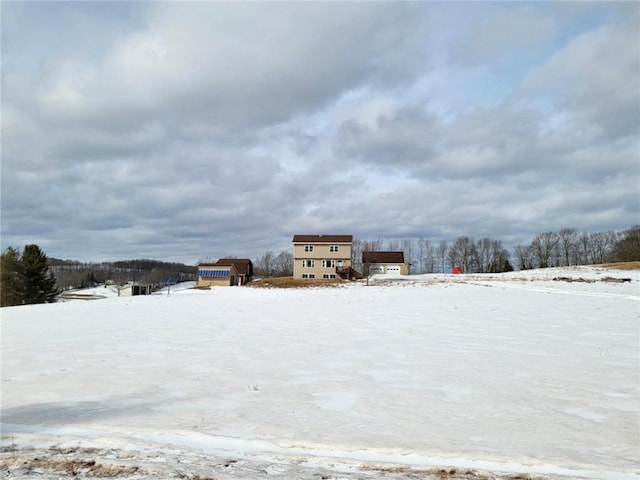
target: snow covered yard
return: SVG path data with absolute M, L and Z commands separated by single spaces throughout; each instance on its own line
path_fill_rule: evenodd
M 168 295 L 104 299 L 2 309 L 2 473 L 5 478 L 52 478 L 102 475 L 123 478 L 460 478 L 523 477 L 640 479 L 640 272 L 579 268 L 495 275 L 419 276 L 354 283 L 338 288 L 279 289 L 219 288 L 208 291 L 177 290 Z M 602 282 L 603 277 L 632 278 L 630 283 Z M 589 282 L 553 281 L 560 276 L 593 280 Z

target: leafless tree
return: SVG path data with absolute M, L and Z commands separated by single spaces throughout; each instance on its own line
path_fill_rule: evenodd
M 640 224 L 622 233 L 612 249 L 612 261 L 623 262 L 636 261 L 640 261 Z
M 361 240 L 357 239 L 352 242 L 352 267 L 359 272 L 363 272 L 362 256 L 363 252 L 377 251 L 381 251 L 383 248 L 383 241 L 380 237 L 376 240 L 371 241 L 369 240 Z
M 278 276 L 289 276 L 293 275 L 293 254 L 289 251 L 283 250 L 276 256 L 273 262 L 273 266 L 274 274 Z
M 578 256 L 579 260 L 579 264 L 586 265 L 591 263 L 591 257 L 590 234 L 585 232 L 579 235 L 577 245 Z
M 616 237 L 614 232 L 608 231 L 606 232 L 598 232 L 590 234 L 589 238 L 590 246 L 590 252 L 592 260 L 592 263 L 597 264 L 605 263 L 610 256 L 609 253 L 614 247 Z
M 383 250 L 383 241 L 380 237 L 376 240 L 370 241 L 364 241 L 363 244 L 363 251 L 379 251 Z
M 526 246 L 520 245 L 515 247 L 514 252 L 517 262 L 517 266 L 519 270 L 528 270 L 534 268 L 533 260 L 534 256 L 532 246 Z
M 605 237 L 606 249 L 605 254 L 603 259 L 605 263 L 609 263 L 614 261 L 615 256 L 614 251 L 617 244 L 620 240 L 624 238 L 626 233 L 633 232 L 633 229 L 631 229 L 626 232 L 615 232 L 611 230 L 604 232 Z
M 400 251 L 400 242 L 396 240 L 391 240 L 389 241 L 388 241 L 386 249 L 388 251 Z
M 421 237 L 416 241 L 417 249 L 417 260 L 418 266 L 417 273 L 424 273 L 425 257 L 426 245 L 429 240 L 424 238 L 425 237 Z
M 564 228 L 559 231 L 558 235 L 559 239 L 559 243 L 563 258 L 564 265 L 568 266 L 572 264 L 572 261 L 575 257 L 575 251 L 577 247 L 578 237 L 578 233 L 576 229 L 572 228 Z
M 358 272 L 362 272 L 362 255 L 365 250 L 365 242 L 358 239 L 354 239 L 352 243 L 352 254 L 351 263 L 353 268 Z
M 434 273 L 435 269 L 435 256 L 434 247 L 430 241 L 427 241 L 424 264 L 426 273 Z
M 266 250 L 257 262 L 256 261 L 255 272 L 257 275 L 270 276 L 274 274 L 274 262 L 275 256 L 272 250 Z
M 485 268 L 484 272 L 496 273 L 514 270 L 509 261 L 510 257 L 509 251 L 502 247 L 502 240 L 489 240 L 488 245 L 488 262 Z
M 475 243 L 469 236 L 460 236 L 450 248 L 448 256 L 450 265 L 451 267 L 458 266 L 462 266 L 464 272 L 473 272 L 477 270 L 477 253 Z
M 403 239 L 400 245 L 400 249 L 403 253 L 405 262 L 411 264 L 413 263 L 413 240 L 409 239 Z
M 535 237 L 532 243 L 533 250 L 538 267 L 545 268 L 551 266 L 550 261 L 558 244 L 559 240 L 558 234 L 552 231 L 539 234 Z
M 494 241 L 488 238 L 484 238 L 476 241 L 475 251 L 477 267 L 477 270 L 482 273 L 487 272 L 489 265 L 493 262 L 494 246 Z
M 440 265 L 441 267 L 440 272 L 443 273 L 445 272 L 445 268 L 449 246 L 447 242 L 443 240 L 438 244 L 437 251 L 438 258 L 440 261 Z

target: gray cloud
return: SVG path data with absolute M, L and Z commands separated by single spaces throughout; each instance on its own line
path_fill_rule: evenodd
M 33 4 L 8 4 L 3 10 L 3 54 L 2 247 L 35 242 L 52 256 L 98 260 L 143 257 L 188 261 L 231 254 L 256 257 L 266 249 L 287 249 L 293 233 L 352 233 L 360 238 L 427 236 L 444 239 L 463 234 L 523 241 L 536 233 L 566 226 L 596 230 L 628 228 L 637 214 L 640 53 L 636 5 L 562 8 L 535 4 L 473 6 L 468 12 L 446 4 L 348 3 L 192 3 L 88 4 L 59 2 L 38 10 Z
M 530 60 L 538 58 L 553 42 L 559 33 L 557 21 L 552 13 L 547 8 L 521 3 L 499 8 L 490 4 L 491 8 L 486 12 L 487 5 L 480 4 L 472 7 L 477 14 L 477 18 L 468 31 L 458 42 L 453 42 L 451 50 L 451 60 L 462 64 L 493 68 L 507 64 L 513 64 L 522 63 L 524 55 Z

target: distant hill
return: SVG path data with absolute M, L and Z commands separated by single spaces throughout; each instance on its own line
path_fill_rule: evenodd
M 117 283 L 125 283 L 129 281 L 136 281 L 149 284 L 159 284 L 195 280 L 198 267 L 179 263 L 148 259 L 137 259 L 112 262 L 81 262 L 74 260 L 49 258 L 49 265 L 61 289 L 82 288 L 89 287 L 109 281 Z

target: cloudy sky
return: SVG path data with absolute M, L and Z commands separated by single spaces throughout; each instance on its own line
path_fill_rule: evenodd
M 501 239 L 507 246 L 530 242 L 537 233 L 571 226 L 582 231 L 623 230 L 640 222 L 640 23 L 638 2 L 327 3 L 101 2 L 2 2 L 2 248 L 37 242 L 50 257 L 100 261 L 134 258 L 152 258 L 189 263 L 229 255 L 256 258 L 266 250 L 289 249 L 293 234 L 351 234 L 361 239 L 426 237 L 438 242 L 463 235 Z

